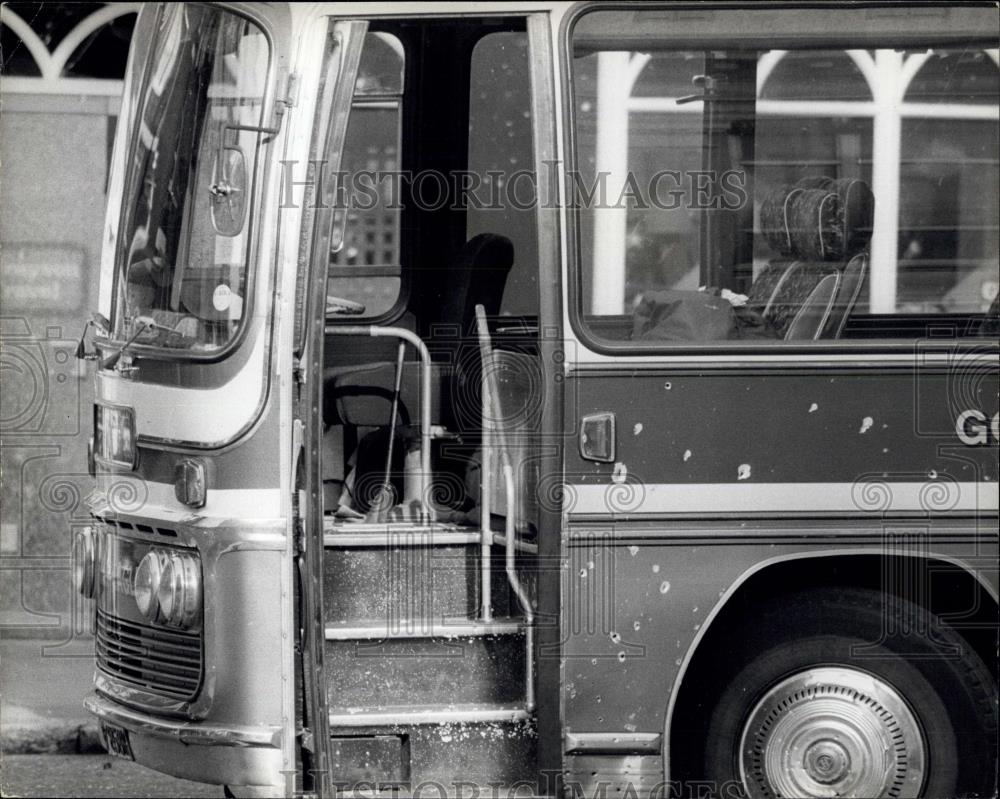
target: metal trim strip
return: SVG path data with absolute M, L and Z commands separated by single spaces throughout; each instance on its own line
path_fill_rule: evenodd
M 325 532 L 324 537 L 324 548 L 349 548 L 382 547 L 405 548 L 456 545 L 468 545 L 480 543 L 482 535 L 478 530 L 463 531 L 434 529 L 395 531 L 389 530 L 358 532 L 345 532 L 342 528 L 335 532 Z
M 657 755 L 661 753 L 662 733 L 630 732 L 616 732 L 566 732 L 564 741 L 566 754 L 649 755 Z
M 330 714 L 330 727 L 371 727 L 469 723 L 497 723 L 527 721 L 530 717 L 529 712 L 521 705 L 499 705 L 466 707 L 458 706 L 431 709 L 402 707 L 371 710 L 358 709 L 353 712 L 349 710 Z
M 439 620 L 431 619 L 420 620 L 415 627 L 404 626 L 399 629 L 389 629 L 387 624 L 328 624 L 325 629 L 325 640 L 330 641 L 418 639 L 474 637 L 516 635 L 524 632 L 524 622 L 520 619 L 495 619 L 489 622 L 460 618 L 447 618 Z
M 187 745 L 198 745 L 279 748 L 282 736 L 280 727 L 253 727 L 208 725 L 192 722 L 184 722 L 155 719 L 126 709 L 93 693 L 84 699 L 84 707 L 99 719 L 123 727 L 131 732 L 176 740 Z

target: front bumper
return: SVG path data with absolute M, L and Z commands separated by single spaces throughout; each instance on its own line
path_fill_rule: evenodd
M 284 787 L 282 777 L 281 728 L 269 726 L 221 726 L 192 721 L 160 719 L 124 707 L 95 693 L 84 699 L 85 708 L 100 720 L 128 730 L 131 745 L 136 761 L 148 767 L 180 778 L 216 784 L 270 786 L 279 790 Z

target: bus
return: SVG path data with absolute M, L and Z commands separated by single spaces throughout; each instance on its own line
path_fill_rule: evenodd
M 94 600 L 96 671 L 86 702 L 109 752 L 177 777 L 223 785 L 229 796 L 984 797 L 996 793 L 998 558 L 998 185 L 998 11 L 995 3 L 481 2 L 470 3 L 144 4 L 135 29 L 111 163 L 98 305 L 78 354 L 96 361 L 89 526 L 73 538 L 76 589 Z

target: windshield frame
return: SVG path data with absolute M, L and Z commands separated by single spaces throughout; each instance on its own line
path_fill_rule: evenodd
M 121 195 L 108 201 L 117 201 L 117 232 L 114 250 L 109 311 L 110 331 L 96 340 L 97 345 L 110 350 L 124 349 L 132 357 L 150 361 L 214 363 L 227 359 L 242 346 L 254 321 L 259 270 L 259 223 L 263 210 L 264 189 L 270 174 L 269 152 L 281 130 L 276 134 L 260 133 L 254 165 L 250 178 L 246 215 L 245 292 L 241 317 L 237 327 L 226 343 L 207 352 L 136 341 L 128 344 L 128 336 L 119 331 L 120 295 L 126 272 L 122 262 L 127 255 L 126 224 L 135 210 L 136 195 L 130 193 L 136 182 L 134 157 L 141 133 L 140 116 L 144 97 L 155 68 L 153 56 L 159 35 L 154 32 L 147 43 L 149 48 L 128 78 L 138 85 L 126 85 L 126 91 L 134 95 L 130 118 L 119 118 L 119 124 L 131 124 L 122 172 Z M 263 129 L 274 119 L 277 73 L 280 60 L 272 21 L 251 7 L 221 3 L 191 2 L 190 5 L 232 15 L 253 24 L 264 37 L 268 49 L 261 108 L 260 124 Z M 167 6 L 161 3 L 152 13 L 153 30 L 157 30 Z

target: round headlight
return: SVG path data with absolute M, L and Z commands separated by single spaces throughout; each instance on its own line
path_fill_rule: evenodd
M 157 598 L 162 616 L 168 624 L 184 627 L 189 627 L 197 620 L 201 605 L 201 578 L 197 560 L 192 556 L 180 553 L 170 553 L 164 568 L 157 593 Z
M 135 571 L 133 581 L 133 595 L 140 613 L 150 621 L 156 621 L 160 611 L 157 602 L 157 596 L 168 556 L 163 551 L 151 550 L 143 557 Z
M 97 551 L 95 533 L 93 527 L 87 527 L 76 532 L 73 543 L 72 560 L 73 579 L 76 590 L 86 598 L 91 598 L 95 595 Z

